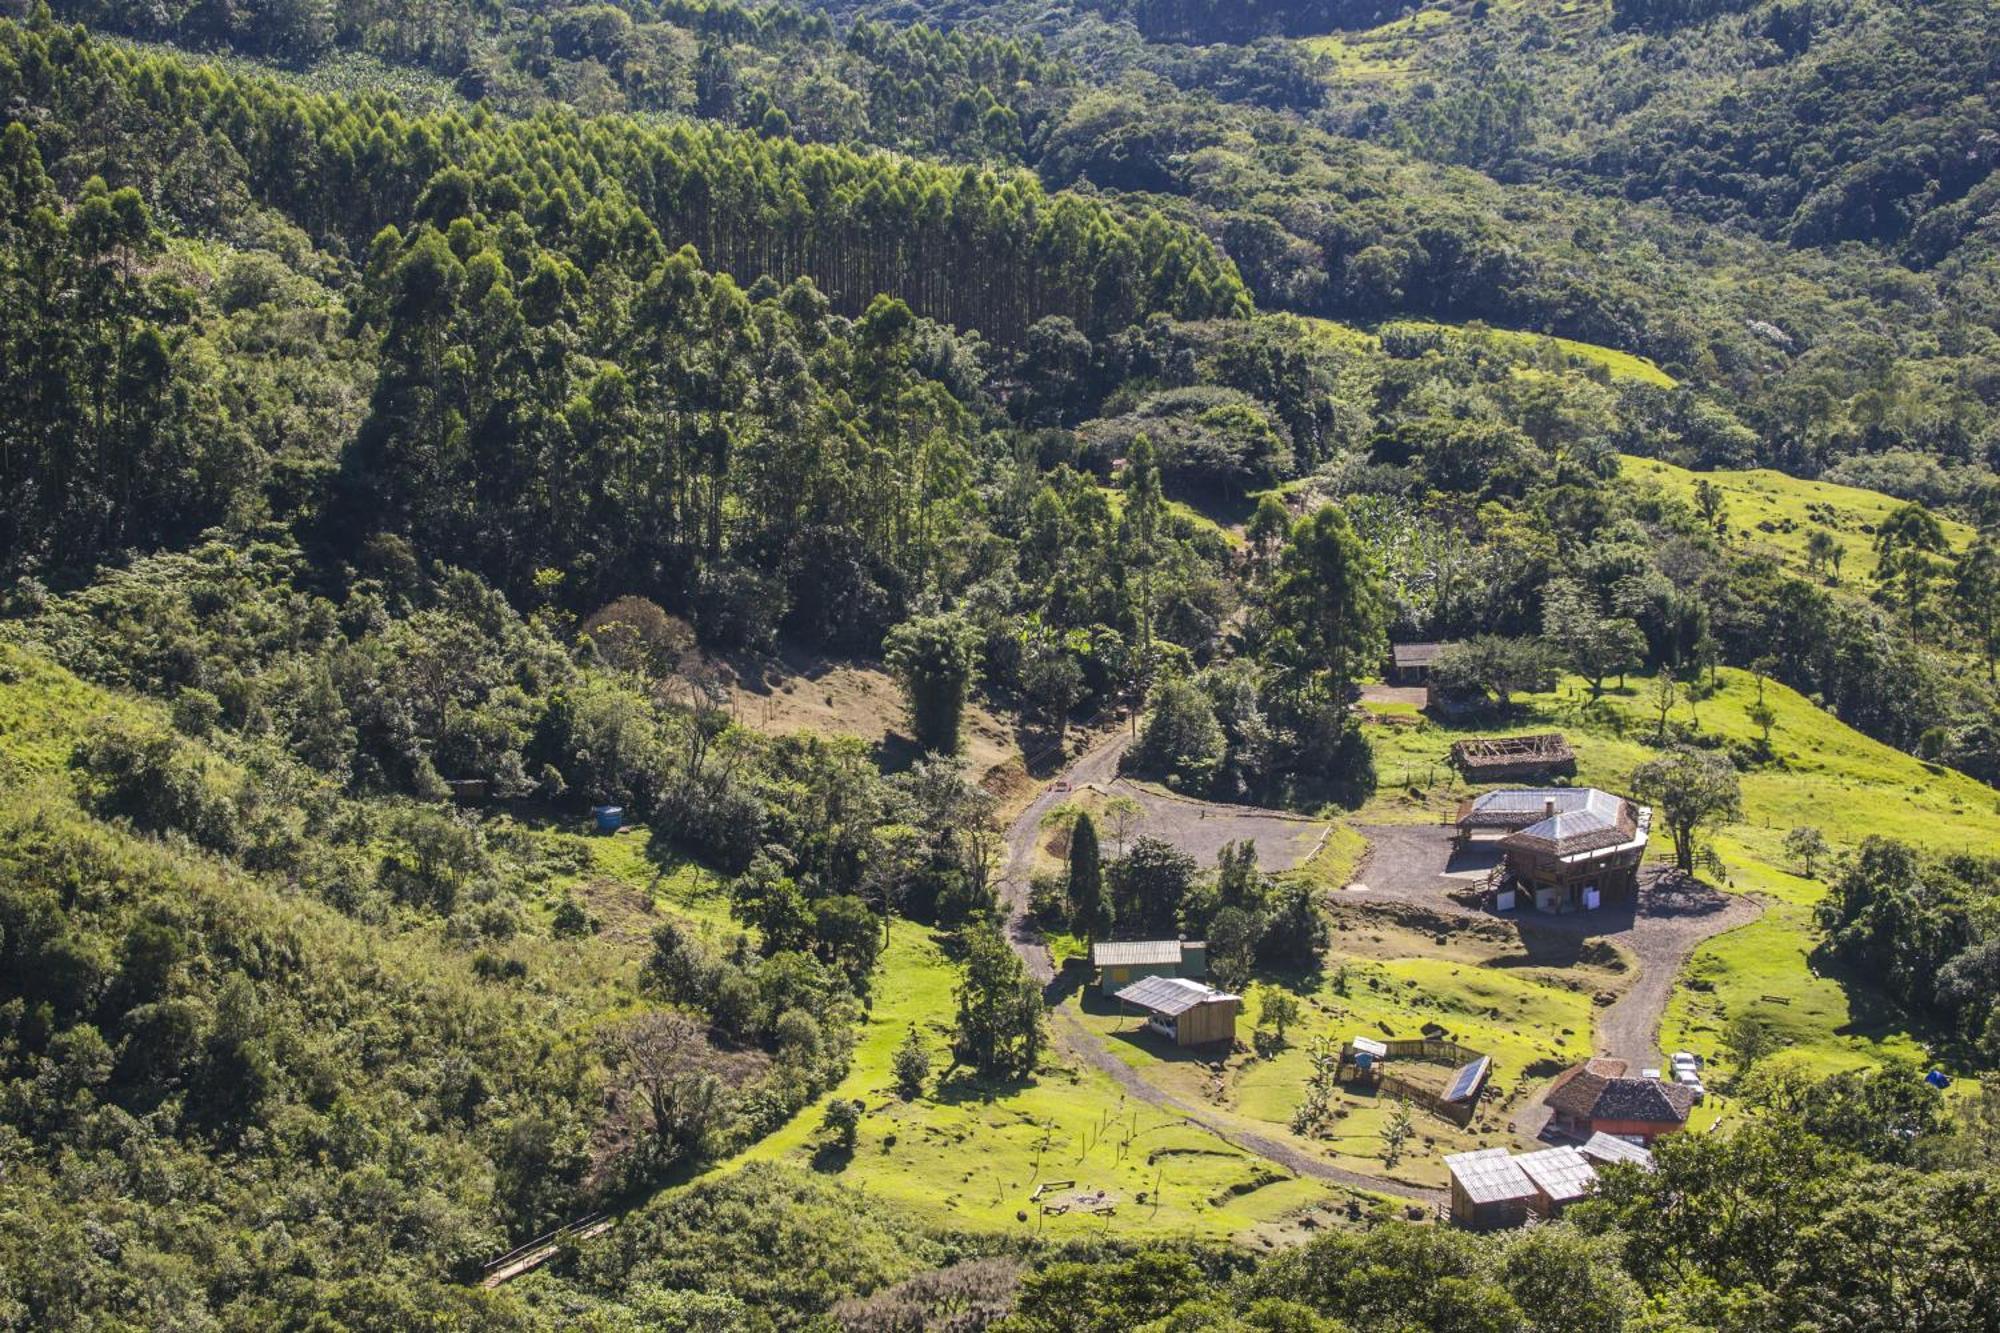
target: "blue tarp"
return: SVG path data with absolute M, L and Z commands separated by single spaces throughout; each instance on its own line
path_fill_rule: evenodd
M 1933 1069 L 1925 1077 L 1925 1081 L 1934 1088 L 1943 1089 L 1949 1087 L 1952 1081 L 1949 1076 L 1945 1075 L 1941 1070 Z

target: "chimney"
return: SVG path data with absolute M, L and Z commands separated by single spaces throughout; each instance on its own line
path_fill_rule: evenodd
M 1545 818 L 1554 816 L 1556 812 L 1556 802 L 1553 795 L 1545 796 L 1544 809 Z

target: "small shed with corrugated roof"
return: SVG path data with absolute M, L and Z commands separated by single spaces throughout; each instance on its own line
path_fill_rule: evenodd
M 1450 1177 L 1451 1217 L 1454 1224 L 1477 1231 L 1497 1230 L 1523 1225 L 1536 1190 L 1532 1181 L 1504 1148 L 1490 1148 L 1444 1156 L 1443 1160 Z
M 1241 1009 L 1242 998 L 1184 978 L 1148 977 L 1117 992 L 1117 1000 L 1145 1012 L 1147 1028 L 1173 1040 L 1177 1046 L 1189 1047 L 1234 1041 L 1236 1018 Z
M 1148 977 L 1159 976 L 1199 979 L 1206 973 L 1206 942 L 1181 939 L 1142 941 L 1102 941 L 1091 946 L 1091 963 L 1098 972 L 1101 993 L 1109 997 L 1125 986 Z
M 1559 1146 L 1520 1155 L 1513 1160 L 1534 1186 L 1535 1192 L 1529 1206 L 1538 1216 L 1554 1219 L 1569 1204 L 1587 1196 L 1596 1185 L 1596 1172 L 1589 1160 L 1574 1147 Z

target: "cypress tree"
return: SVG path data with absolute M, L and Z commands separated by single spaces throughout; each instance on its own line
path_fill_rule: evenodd
M 1069 894 L 1077 917 L 1090 943 L 1110 934 L 1113 923 L 1113 908 L 1104 890 L 1102 864 L 1098 837 L 1092 818 L 1087 813 L 1080 815 L 1072 832 L 1069 857 Z

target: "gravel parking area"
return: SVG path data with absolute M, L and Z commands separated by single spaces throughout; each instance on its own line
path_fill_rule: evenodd
M 1130 798 L 1140 806 L 1142 815 L 1134 835 L 1160 838 L 1193 857 L 1205 868 L 1214 867 L 1224 844 L 1247 841 L 1256 844 L 1260 868 L 1269 874 L 1293 869 L 1307 860 L 1322 846 L 1332 827 L 1325 822 L 1262 809 L 1202 801 L 1178 796 L 1122 778 L 1090 785 L 1106 796 Z M 1100 839 L 1109 835 L 1100 827 Z

